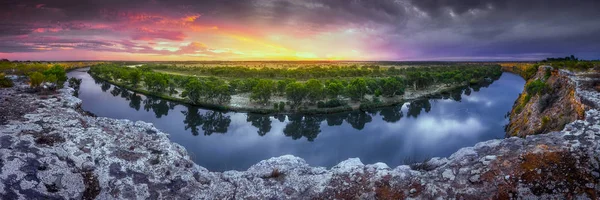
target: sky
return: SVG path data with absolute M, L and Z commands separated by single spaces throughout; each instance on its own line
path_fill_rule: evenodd
M 442 61 L 527 60 L 538 60 L 548 57 L 564 57 L 572 54 L 585 59 L 600 59 L 600 0 L 340 0 L 104 0 L 100 1 L 84 0 L 3 0 L 0 4 L 0 57 L 12 60 L 140 60 L 164 61 L 221 60 L 375 60 L 398 61 L 438 60 Z

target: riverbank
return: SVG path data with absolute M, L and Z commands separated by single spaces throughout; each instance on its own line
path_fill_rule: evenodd
M 228 111 L 261 114 L 304 114 L 308 115 L 340 113 L 358 110 L 367 111 L 371 109 L 400 105 L 410 101 L 434 97 L 453 92 L 472 86 L 479 84 L 489 84 L 495 80 L 483 80 L 482 83 L 472 84 L 468 83 L 462 84 L 433 86 L 423 90 L 419 90 L 407 89 L 404 95 L 392 97 L 378 97 L 379 101 L 374 101 L 375 97 L 372 95 L 365 95 L 365 102 L 352 101 L 347 98 L 339 99 L 348 103 L 348 105 L 331 108 L 318 108 L 317 105 L 312 105 L 298 109 L 286 109 L 284 110 L 274 109 L 271 104 L 265 105 L 255 103 L 250 100 L 249 94 L 231 95 L 231 101 L 226 105 L 213 104 L 204 102 L 192 103 L 186 99 L 152 92 L 139 88 L 135 88 L 125 84 L 116 81 L 103 78 L 92 73 L 87 72 L 94 78 L 131 91 L 142 94 L 167 100 L 183 104 L 197 106 L 203 108 L 219 111 Z M 271 101 L 276 102 L 283 102 L 287 104 L 288 101 L 282 97 L 273 97 Z
M 596 199 L 600 191 L 600 162 L 600 112 L 595 110 L 600 102 L 599 94 L 581 84 L 580 79 L 598 79 L 592 77 L 570 76 L 577 86 L 576 95 L 591 103 L 584 119 L 567 124 L 563 131 L 520 138 L 512 138 L 482 142 L 473 147 L 463 148 L 447 158 L 434 158 L 424 163 L 409 166 L 405 165 L 392 168 L 382 163 L 364 165 L 359 159 L 348 159 L 329 169 L 309 166 L 303 159 L 289 155 L 264 160 L 244 171 L 211 172 L 191 161 L 185 149 L 169 141 L 168 134 L 162 132 L 148 123 L 88 116 L 78 109 L 82 101 L 71 95 L 72 89 L 66 88 L 53 95 L 30 94 L 23 91 L 26 85 L 19 83 L 14 88 L 0 89 L 0 158 L 1 162 L 0 185 L 0 198 L 5 199 L 67 198 L 84 199 L 161 199 L 165 198 L 186 199 L 315 199 L 357 199 L 396 199 L 475 198 L 492 199 L 521 198 L 525 199 L 538 198 L 581 198 Z

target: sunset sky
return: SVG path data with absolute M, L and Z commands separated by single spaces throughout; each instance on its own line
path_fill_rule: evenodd
M 107 0 L 100 1 L 81 0 L 4 0 L 0 5 L 0 58 L 15 60 L 535 60 L 547 57 L 572 55 L 588 59 L 600 59 L 600 1 L 596 0 L 354 0 Z

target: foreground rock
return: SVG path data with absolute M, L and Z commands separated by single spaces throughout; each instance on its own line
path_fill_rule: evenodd
M 25 93 L 18 86 L 0 91 L 0 199 L 7 199 L 333 199 L 396 199 L 415 198 L 419 199 L 452 198 L 466 199 L 547 198 L 557 199 L 570 198 L 597 199 L 600 191 L 600 112 L 593 110 L 587 111 L 585 120 L 579 120 L 567 125 L 563 131 L 523 138 L 513 138 L 483 142 L 471 147 L 462 149 L 447 158 L 436 158 L 421 164 L 391 168 L 382 163 L 365 165 L 357 159 L 349 159 L 330 169 L 309 166 L 303 159 L 289 155 L 262 161 L 245 171 L 210 172 L 192 162 L 183 147 L 169 141 L 168 136 L 147 123 L 88 116 L 79 110 L 80 100 L 71 96 L 72 89 L 64 89 L 54 95 L 43 96 Z M 597 92 L 578 92 L 591 101 L 598 101 L 593 96 L 598 96 Z

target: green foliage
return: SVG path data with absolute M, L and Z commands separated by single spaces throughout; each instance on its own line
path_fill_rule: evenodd
M 347 106 L 347 103 L 343 101 L 336 99 L 332 99 L 325 102 L 320 101 L 318 104 L 318 108 L 332 108 L 344 106 Z
M 231 95 L 229 87 L 224 81 L 218 79 L 214 80 L 206 80 L 203 82 L 197 79 L 191 79 L 187 84 L 181 96 L 187 97 L 189 101 L 196 104 L 203 103 L 212 103 L 221 104 L 229 102 L 231 98 Z
M 542 117 L 541 122 L 541 127 L 544 128 L 547 126 L 551 119 L 547 116 L 543 116 L 545 117 Z
M 4 88 L 11 87 L 14 85 L 12 81 L 13 80 L 8 79 L 3 73 L 0 73 L 0 88 Z
M 326 83 L 326 92 L 328 97 L 333 99 L 338 98 L 338 96 L 343 94 L 344 90 L 344 85 L 340 80 L 336 79 L 331 79 L 333 80 L 328 80 Z
M 268 103 L 274 91 L 274 82 L 270 80 L 266 79 L 260 79 L 257 83 L 252 89 L 252 93 L 251 94 L 250 99 L 264 104 Z
M 523 71 L 521 75 L 522 75 L 525 80 L 527 80 L 531 78 L 536 74 L 539 67 L 539 65 L 538 64 L 534 64 L 536 65 L 527 66 L 524 71 Z
M 183 93 L 182 92 L 182 96 L 187 97 L 190 102 L 195 103 L 200 103 L 201 97 L 203 90 L 203 85 L 198 80 L 194 79 L 188 83 L 187 84 Z
M 312 104 L 316 103 L 316 102 L 325 98 L 326 92 L 325 88 L 321 82 L 315 79 L 309 79 L 305 85 L 307 92 L 308 90 L 307 97 L 308 101 Z
M 276 90 L 279 95 L 283 95 L 285 94 L 285 90 L 288 84 L 296 81 L 293 79 L 285 78 L 287 79 L 277 81 L 277 83 Z
M 285 102 L 280 102 L 278 108 L 279 111 L 284 111 L 285 109 Z
M 155 93 L 161 93 L 165 91 L 168 88 L 170 80 L 166 74 L 156 73 L 146 73 L 143 80 L 145 86 L 148 91 Z
M 30 81 L 30 86 L 34 88 L 36 88 L 40 86 L 44 81 L 45 79 L 44 75 L 38 72 L 34 72 L 29 75 Z
M 529 81 L 531 82 L 527 83 L 525 88 L 528 94 L 530 95 L 545 94 L 549 89 L 549 88 L 544 81 L 540 80 L 536 80 L 532 81 Z
M 66 72 L 65 71 L 63 67 L 59 65 L 55 65 L 51 67 L 51 68 L 44 71 L 43 74 L 46 78 L 46 81 L 52 83 L 57 84 L 55 85 L 59 88 L 62 88 L 67 80 Z
M 57 84 L 58 78 L 53 74 L 49 74 L 51 75 L 46 75 L 45 77 L 45 81 L 49 83 Z
M 374 95 L 375 97 L 379 97 L 383 94 L 382 93 L 381 89 L 376 89 Z
M 404 92 L 404 86 L 403 81 L 401 78 L 395 77 L 390 77 L 385 79 L 384 78 L 384 83 L 381 90 L 382 94 L 391 97 L 397 95 L 402 95 Z
M 465 84 L 472 80 L 479 82 L 485 78 L 497 78 L 502 73 L 499 66 L 477 66 L 473 65 L 461 66 L 457 65 L 425 67 L 383 68 L 376 66 L 343 66 L 330 65 L 282 68 L 274 68 L 262 67 L 258 68 L 238 67 L 193 67 L 161 65 L 145 65 L 135 68 L 122 66 L 115 64 L 102 64 L 91 67 L 90 74 L 114 83 L 127 84 L 137 88 L 139 84 L 150 93 L 161 96 L 166 95 L 170 97 L 177 93 L 177 89 L 183 89 L 181 96 L 188 99 L 191 103 L 199 104 L 228 102 L 233 94 L 239 94 L 250 93 L 250 99 L 260 103 L 267 104 L 273 96 L 285 96 L 292 108 L 297 108 L 305 103 L 314 104 L 322 100 L 321 107 L 340 107 L 345 104 L 337 103 L 329 105 L 326 99 L 335 100 L 344 97 L 363 102 L 365 94 L 372 94 L 376 96 L 384 95 L 390 97 L 404 94 L 406 86 L 410 86 L 417 90 L 440 84 Z M 191 75 L 197 75 L 202 77 L 176 75 L 162 71 L 176 72 Z M 280 105 L 273 105 L 273 109 L 279 109 Z M 296 79 L 307 80 L 297 82 Z
M 141 80 L 141 71 L 137 70 L 131 70 L 128 74 L 127 72 L 127 77 L 130 85 L 131 85 L 135 88 L 137 88 L 139 83 Z
M 286 97 L 289 102 L 291 102 L 292 108 L 294 108 L 302 104 L 308 93 L 308 91 L 304 84 L 298 82 L 294 82 L 289 84 L 288 84 L 286 88 Z
M 547 68 L 545 69 L 544 80 L 548 80 L 552 74 L 552 72 L 551 68 Z
M 362 78 L 354 78 L 347 87 L 348 95 L 351 99 L 356 100 L 362 100 L 367 91 L 367 85 L 366 81 Z

